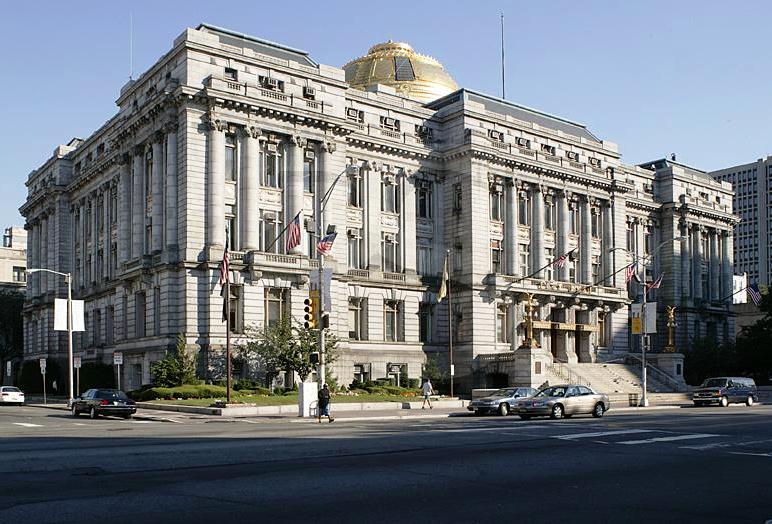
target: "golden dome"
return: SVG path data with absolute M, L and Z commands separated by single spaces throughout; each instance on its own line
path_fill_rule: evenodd
M 422 102 L 430 102 L 457 90 L 458 85 L 435 58 L 416 53 L 408 43 L 390 41 L 372 46 L 366 56 L 355 59 L 343 66 L 346 80 L 352 87 L 363 90 L 368 87 L 380 84 L 392 87 L 402 96 Z

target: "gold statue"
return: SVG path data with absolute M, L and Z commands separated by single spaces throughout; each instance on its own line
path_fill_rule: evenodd
M 673 306 L 666 306 L 665 309 L 667 313 L 668 342 L 668 343 L 663 349 L 664 352 L 675 352 L 676 350 L 674 343 L 675 314 L 676 306 L 672 305 Z
M 537 348 L 540 347 L 533 336 L 533 306 L 532 301 L 535 294 L 528 293 L 524 293 L 525 300 L 525 311 L 526 309 L 525 319 L 526 337 L 521 347 Z

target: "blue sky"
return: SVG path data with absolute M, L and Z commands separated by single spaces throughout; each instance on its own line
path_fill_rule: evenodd
M 134 14 L 134 74 L 135 78 L 165 53 L 184 28 L 206 22 L 304 49 L 318 62 L 339 66 L 364 53 L 375 43 L 390 39 L 410 42 L 416 50 L 438 58 L 461 86 L 495 95 L 501 94 L 499 12 L 505 12 L 507 55 L 507 99 L 586 124 L 598 137 L 618 143 L 625 162 L 638 163 L 676 152 L 678 160 L 707 171 L 754 160 L 772 153 L 768 122 L 772 122 L 772 76 L 769 23 L 772 18 L 772 2 L 664 1 L 446 1 L 333 2 L 184 1 L 15 2 L 4 5 L 4 25 L 0 38 L 3 60 L 0 87 L 3 121 L 0 145 L 3 161 L 0 173 L 7 205 L 0 208 L 0 226 L 23 223 L 17 211 L 27 195 L 24 183 L 29 172 L 49 157 L 56 145 L 90 134 L 114 113 L 117 93 L 129 76 L 129 14 Z

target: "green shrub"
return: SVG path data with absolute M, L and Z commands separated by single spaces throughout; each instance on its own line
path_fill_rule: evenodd
M 223 387 L 211 385 L 184 385 L 171 388 L 161 387 L 155 387 L 144 390 L 137 390 L 129 392 L 129 396 L 138 401 L 148 401 L 162 399 L 168 400 L 175 399 L 218 398 L 225 398 L 227 390 Z

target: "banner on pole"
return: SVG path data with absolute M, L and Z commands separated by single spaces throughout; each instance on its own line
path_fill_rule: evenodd
M 649 302 L 645 304 L 645 324 L 644 329 L 645 333 L 656 333 L 657 331 L 656 327 L 657 323 L 657 302 Z
M 67 331 L 67 299 L 60 299 L 56 298 L 54 306 L 54 330 L 59 331 Z M 72 300 L 73 330 L 75 332 L 81 332 L 85 331 L 84 314 L 84 301 L 80 300 Z
M 642 304 L 631 304 L 630 308 L 631 324 L 631 333 L 635 335 L 642 334 L 641 312 L 642 314 Z
M 7 361 L 6 364 L 6 374 L 9 378 L 11 376 L 12 372 L 12 365 L 11 361 Z

